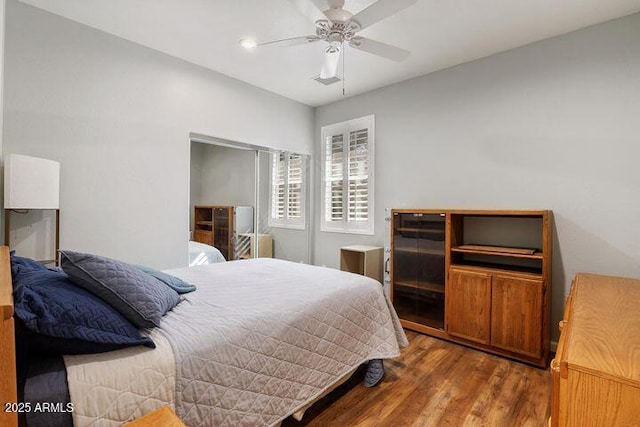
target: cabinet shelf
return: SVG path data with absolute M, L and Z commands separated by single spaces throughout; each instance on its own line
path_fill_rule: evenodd
M 402 325 L 410 328 L 414 324 L 420 327 L 427 327 L 440 330 L 444 330 L 444 317 L 443 306 L 432 301 L 430 306 L 431 310 L 425 310 L 426 306 L 424 305 L 419 307 L 411 300 L 399 297 L 395 300 L 394 304 L 398 311 L 402 312 L 403 314 L 401 321 Z
M 396 228 L 396 231 L 400 233 L 416 233 L 433 234 L 442 235 L 446 234 L 444 229 L 432 228 L 430 229 L 426 228 L 404 227 L 398 227 L 400 228 Z
M 518 258 L 527 259 L 542 260 L 543 256 L 542 252 L 536 250 L 533 254 L 511 252 L 495 250 L 485 249 L 481 249 L 461 247 L 452 247 L 451 250 L 452 252 L 472 254 L 484 255 L 497 256 L 511 258 Z
M 420 293 L 421 292 L 425 292 L 444 293 L 445 291 L 444 284 L 435 283 L 426 281 L 414 280 L 394 280 L 394 286 L 397 292 L 406 289 Z
M 213 221 L 198 221 L 197 220 L 196 225 L 206 226 L 211 227 L 213 225 Z
M 440 249 L 433 249 L 413 247 L 394 247 L 394 251 L 400 253 L 405 253 L 424 254 L 445 257 L 445 251 Z

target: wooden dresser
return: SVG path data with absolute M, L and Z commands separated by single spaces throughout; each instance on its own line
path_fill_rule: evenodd
M 563 319 L 560 323 L 561 336 L 558 345 L 556 357 L 550 364 L 553 382 L 551 426 L 640 426 L 640 280 L 578 273 L 575 277 L 565 307 Z

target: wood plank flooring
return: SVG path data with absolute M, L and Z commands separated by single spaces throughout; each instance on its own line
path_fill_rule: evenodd
M 537 426 L 546 426 L 550 408 L 551 379 L 548 371 L 471 349 L 442 340 L 407 331 L 410 345 L 402 351 L 402 358 L 385 362 L 386 378 L 376 387 L 367 390 L 362 384 L 363 370 L 359 371 L 348 381 L 310 409 L 300 423 L 290 418 L 281 423 L 283 427 L 370 426 L 416 427 L 441 426 Z

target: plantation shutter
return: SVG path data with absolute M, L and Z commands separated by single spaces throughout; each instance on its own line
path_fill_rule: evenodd
M 324 182 L 322 230 L 327 231 L 349 232 L 367 234 L 373 234 L 372 190 L 373 186 L 372 174 L 373 160 L 373 116 L 363 118 L 325 127 L 322 130 L 324 160 L 323 165 L 323 178 Z
M 269 222 L 271 226 L 305 229 L 305 192 L 306 156 L 299 154 L 279 151 L 272 154 L 271 193 L 271 214 Z
M 271 219 L 285 219 L 286 197 L 285 177 L 286 171 L 286 156 L 284 152 L 279 152 L 272 155 L 272 201 L 271 205 L 272 209 Z
M 290 154 L 288 159 L 287 192 L 287 219 L 302 219 L 302 201 L 303 167 L 302 156 L 298 154 Z
M 368 172 L 368 130 L 367 128 L 350 132 L 349 137 L 348 178 L 348 207 L 347 209 L 349 222 L 367 222 L 369 213 Z
M 325 191 L 325 199 L 327 202 L 325 209 L 325 220 L 329 222 L 342 222 L 344 217 L 344 188 L 343 181 L 344 145 L 343 141 L 344 139 L 342 134 L 332 135 L 326 138 L 327 147 L 326 148 L 326 159 L 325 166 L 326 170 Z

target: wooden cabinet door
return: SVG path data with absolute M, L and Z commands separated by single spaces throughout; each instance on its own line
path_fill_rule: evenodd
M 404 326 L 424 332 L 430 333 L 429 330 L 436 329 L 441 333 L 444 328 L 445 293 L 445 240 L 446 236 L 445 217 L 439 213 L 401 212 L 393 214 L 393 219 L 391 279 L 392 300 L 398 315 Z
M 213 245 L 213 233 L 210 231 L 194 230 L 194 241 L 210 245 Z
M 541 356 L 542 313 L 543 283 L 542 279 L 495 274 L 493 278 L 492 297 L 491 345 L 506 350 L 537 358 Z
M 447 329 L 448 334 L 483 344 L 488 344 L 490 339 L 491 293 L 491 275 L 486 273 L 463 269 L 458 269 L 451 267 L 449 274 L 449 283 L 447 287 L 446 309 Z

